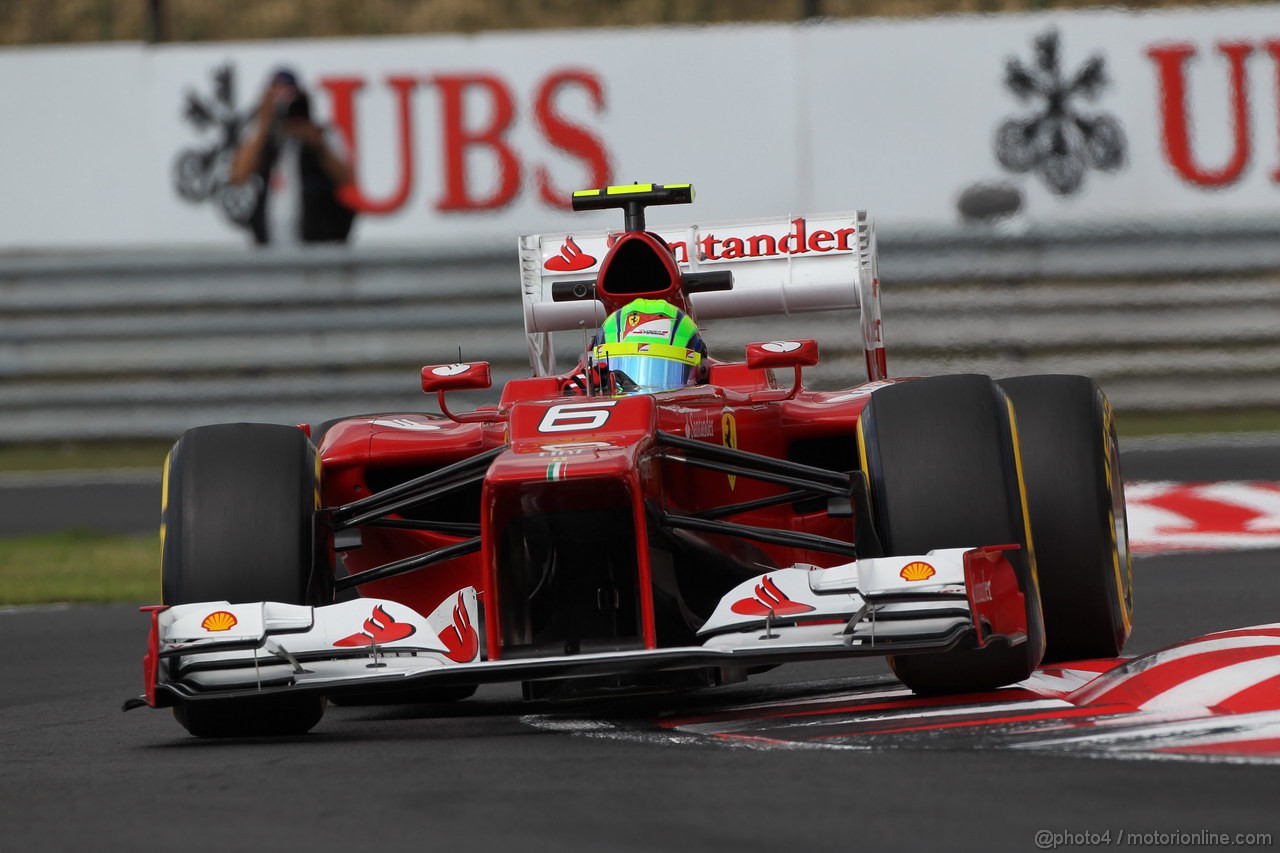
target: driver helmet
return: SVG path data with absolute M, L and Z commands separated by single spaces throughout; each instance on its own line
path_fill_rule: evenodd
M 683 311 L 662 299 L 636 299 L 606 318 L 591 351 L 592 363 L 610 376 L 615 396 L 642 393 L 655 393 L 680 388 L 702 381 L 706 373 L 707 351 L 694 321 Z

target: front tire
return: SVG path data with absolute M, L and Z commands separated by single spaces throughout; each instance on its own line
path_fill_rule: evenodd
M 225 600 L 231 603 L 270 601 L 292 604 L 321 605 L 332 600 L 332 562 L 330 550 L 314 520 L 319 503 L 319 468 L 316 450 L 304 433 L 296 428 L 269 424 L 228 424 L 194 428 L 181 435 L 165 462 L 161 523 L 163 603 L 170 605 Z M 304 695 L 189 703 L 175 709 L 175 717 L 194 736 L 209 737 L 298 735 L 310 730 L 323 715 L 324 699 L 318 696 Z
M 1005 395 L 987 376 L 959 375 L 915 380 L 875 390 L 859 421 L 860 452 L 870 485 L 873 516 L 887 555 L 922 555 L 933 549 L 1018 543 L 1021 550 L 1004 555 L 1014 567 L 1027 606 L 1027 641 L 1011 646 L 996 641 L 983 648 L 957 648 L 947 652 L 890 656 L 889 663 L 897 677 L 917 694 L 935 694 L 985 690 L 1022 681 L 1033 673 L 1044 652 L 1044 632 L 1031 536 L 1023 512 L 1023 493 L 1013 415 Z
M 999 383 L 1015 405 L 1031 523 L 1035 540 L 1047 638 L 1046 662 L 1118 657 L 1132 629 L 1132 576 L 1124 498 L 1114 417 L 1108 401 L 1094 382 L 1085 376 L 1037 375 L 1003 380 Z

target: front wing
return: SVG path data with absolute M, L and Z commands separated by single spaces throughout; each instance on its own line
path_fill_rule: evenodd
M 149 645 L 144 664 L 146 697 L 128 704 L 159 706 L 277 693 L 365 694 L 433 686 L 555 679 L 709 668 L 736 669 L 823 658 L 947 651 L 961 643 L 982 646 L 996 640 L 1014 645 L 1026 641 L 1025 601 L 1004 551 L 1016 545 L 932 551 L 923 556 L 865 559 L 826 569 L 801 565 L 773 571 L 740 585 L 726 595 L 699 633 L 701 645 L 513 659 L 486 659 L 481 650 L 476 590 L 468 587 L 450 596 L 426 617 L 397 602 L 366 598 L 320 607 L 263 602 L 247 604 L 216 602 L 145 608 L 152 615 Z

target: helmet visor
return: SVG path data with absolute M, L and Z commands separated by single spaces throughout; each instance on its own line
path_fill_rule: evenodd
M 615 396 L 642 393 L 655 393 L 684 387 L 692 381 L 696 369 L 701 360 L 701 354 L 693 350 L 664 344 L 628 343 L 614 343 L 597 346 L 593 351 L 596 361 L 605 365 L 612 378 Z

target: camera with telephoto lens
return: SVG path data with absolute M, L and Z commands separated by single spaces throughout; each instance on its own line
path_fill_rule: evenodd
M 277 121 L 289 119 L 299 119 L 310 120 L 311 115 L 309 97 L 305 92 L 297 91 L 291 97 L 278 101 L 275 106 L 275 116 Z

